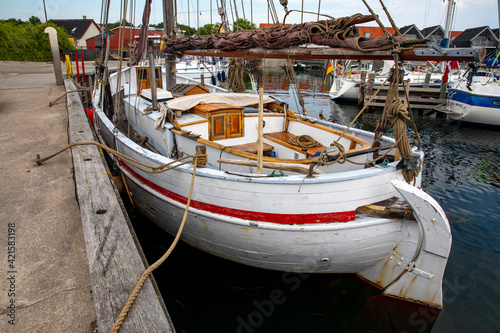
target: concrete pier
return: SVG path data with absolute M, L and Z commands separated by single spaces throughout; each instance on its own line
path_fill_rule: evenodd
M 64 86 L 56 86 L 51 63 L 0 62 L 0 190 L 0 271 L 0 332 L 94 332 L 96 328 L 96 317 L 79 208 L 76 200 L 71 152 L 67 151 L 40 168 L 34 162 L 37 154 L 44 156 L 58 150 L 68 143 L 68 116 L 64 100 L 50 109 L 48 103 L 66 92 Z
M 0 183 L 0 236 L 3 240 L 0 244 L 0 269 L 2 273 L 0 281 L 0 332 L 108 332 L 145 267 L 144 258 L 124 215 L 96 148 L 92 146 L 73 148 L 38 166 L 34 162 L 38 154 L 43 157 L 57 151 L 70 142 L 93 139 L 76 92 L 49 108 L 49 103 L 65 93 L 65 86 L 56 86 L 51 63 L 0 62 Z M 173 326 L 159 294 L 148 279 L 119 332 L 174 332 Z M 75 86 L 67 79 L 66 90 L 72 90 Z

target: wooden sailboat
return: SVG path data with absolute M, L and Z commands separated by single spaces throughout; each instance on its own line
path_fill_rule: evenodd
M 416 145 L 404 156 L 394 150 L 396 139 L 295 114 L 282 102 L 269 96 L 231 93 L 209 93 L 172 99 L 166 90 L 166 73 L 156 80 L 151 78 L 152 68 L 146 76 L 138 74 L 149 69 L 132 67 L 110 76 L 108 86 L 105 80 L 97 80 L 94 99 L 94 124 L 100 141 L 122 154 L 114 158 L 124 176 L 135 206 L 164 229 L 172 233 L 177 232 L 188 200 L 189 186 L 194 169 L 192 164 L 181 163 L 180 159 L 206 152 L 205 167 L 196 167 L 194 191 L 191 197 L 187 222 L 181 237 L 188 244 L 219 257 L 255 267 L 292 272 L 327 273 L 353 273 L 379 287 L 383 294 L 440 308 L 442 304 L 442 280 L 451 245 L 450 227 L 445 214 L 437 202 L 419 189 L 422 175 L 420 167 L 424 154 Z M 115 96 L 121 91 L 123 110 L 118 114 L 107 111 L 108 94 Z M 149 76 L 152 90 L 157 86 L 157 95 L 165 97 L 158 105 L 145 94 L 142 80 Z M 138 133 L 139 144 L 128 137 L 112 120 L 123 119 L 127 127 Z M 161 169 L 168 165 L 171 169 L 165 172 L 147 172 L 140 165 L 151 165 Z M 262 53 L 257 49 L 233 52 L 256 56 Z M 290 50 L 273 50 L 274 55 L 289 55 Z M 197 50 L 217 55 L 217 50 Z M 407 171 L 413 175 L 408 185 Z M 374 154 L 383 158 L 373 161 Z M 384 58 L 391 55 L 377 53 Z M 131 163 L 130 158 L 142 164 Z

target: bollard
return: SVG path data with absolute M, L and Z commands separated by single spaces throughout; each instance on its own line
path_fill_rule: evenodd
M 44 32 L 48 34 L 49 36 L 50 45 L 52 54 L 54 70 L 56 82 L 56 85 L 63 85 L 63 81 L 62 72 L 59 54 L 59 48 L 57 38 L 57 32 L 55 28 L 49 26 L 45 28 Z

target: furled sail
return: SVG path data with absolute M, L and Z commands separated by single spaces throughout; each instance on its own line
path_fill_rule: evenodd
M 389 50 L 398 45 L 402 50 L 418 47 L 426 47 L 427 39 L 411 39 L 399 36 L 369 38 L 364 36 L 360 36 L 359 30 L 354 24 L 369 22 L 374 20 L 372 15 L 355 14 L 349 17 L 290 25 L 279 25 L 259 29 L 247 30 L 226 34 L 221 34 L 183 38 L 167 42 L 163 51 L 173 53 L 180 51 L 196 49 L 215 49 L 226 51 L 244 50 L 253 48 L 274 49 L 282 49 L 307 44 L 312 44 L 328 46 L 332 48 L 348 48 L 360 51 L 376 51 Z

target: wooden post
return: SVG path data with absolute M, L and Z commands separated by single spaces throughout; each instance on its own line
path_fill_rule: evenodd
M 258 120 L 258 140 L 257 161 L 257 174 L 262 174 L 263 164 L 263 88 L 259 88 L 259 99 Z
M 426 73 L 426 75 L 424 81 L 423 87 L 425 88 L 429 88 L 430 81 L 431 77 L 431 73 Z
M 202 154 L 206 154 L 206 146 L 197 145 L 196 148 L 196 153 L 197 155 Z M 197 167 L 202 168 L 206 167 L 206 160 L 203 161 L 199 160 L 198 161 Z
M 358 105 L 362 107 L 364 105 L 365 91 L 365 87 L 367 72 L 366 70 L 362 70 L 360 76 L 360 84 L 358 100 Z
M 369 75 L 368 73 L 368 78 L 365 89 L 364 97 L 366 102 L 371 98 L 373 91 L 373 87 L 374 83 L 375 73 L 370 73 Z
M 444 99 L 446 98 L 447 88 L 447 83 L 443 82 L 441 85 L 440 90 L 439 99 Z

